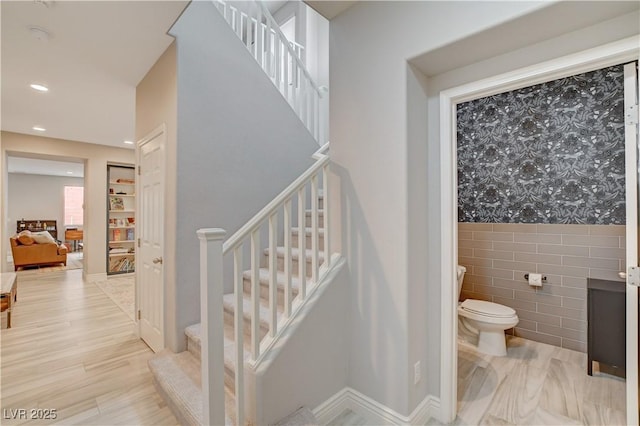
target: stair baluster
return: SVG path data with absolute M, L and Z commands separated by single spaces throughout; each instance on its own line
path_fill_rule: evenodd
M 287 39 L 263 2 L 257 1 L 245 2 L 250 5 L 245 12 L 222 0 L 211 0 L 219 11 L 245 45 L 250 53 L 273 82 L 311 134 L 320 145 L 325 143 L 327 121 L 322 119 L 320 112 L 322 101 L 326 88 L 320 89 L 314 81 L 305 66 L 302 57 L 303 47 L 287 40 Z

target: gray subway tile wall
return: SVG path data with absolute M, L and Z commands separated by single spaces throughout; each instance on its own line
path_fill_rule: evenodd
M 514 329 L 509 332 L 521 337 L 586 353 L 587 343 L 586 278 L 596 278 L 619 281 L 618 272 L 625 270 L 625 225 L 506 224 L 458 223 L 459 263 L 467 268 L 460 300 L 471 298 L 490 301 L 512 307 L 516 310 L 521 321 Z M 530 287 L 523 275 L 529 272 L 541 273 L 548 278 L 541 288 Z

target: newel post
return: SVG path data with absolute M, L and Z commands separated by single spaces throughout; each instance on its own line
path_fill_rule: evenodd
M 200 241 L 200 283 L 201 305 L 201 374 L 203 397 L 203 425 L 225 425 L 224 390 L 223 318 L 223 241 L 227 231 L 217 228 L 198 229 L 197 234 Z

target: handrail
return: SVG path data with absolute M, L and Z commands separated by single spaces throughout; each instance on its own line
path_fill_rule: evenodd
M 275 20 L 271 14 L 266 6 L 260 1 L 257 2 L 261 9 L 264 17 L 271 22 L 272 28 L 281 39 L 284 40 L 283 44 L 287 46 L 289 53 L 294 59 L 296 61 L 299 68 L 307 78 L 312 88 L 317 92 L 320 97 L 323 97 L 319 89 L 308 72 L 305 65 L 301 61 L 296 54 L 295 50 L 290 45 L 288 40 L 281 30 L 279 24 Z
M 326 93 L 328 89 L 324 86 L 318 86 L 305 66 L 301 56 L 302 48 L 295 43 L 288 40 L 266 6 L 260 0 L 252 0 L 248 8 L 243 10 L 235 7 L 223 0 L 211 0 L 214 5 L 270 79 L 314 138 L 320 144 L 325 143 L 328 125 L 327 116 Z
M 224 242 L 223 247 L 223 255 L 234 249 L 238 246 L 286 201 L 294 196 L 297 191 L 308 182 L 310 178 L 329 162 L 329 156 L 325 155 L 319 159 L 301 175 L 243 226 Z M 313 154 L 314 156 L 319 153 L 328 149 L 329 142 Z
M 319 160 L 326 156 L 328 152 L 330 144 L 330 142 L 327 142 L 316 151 L 311 157 L 312 159 Z

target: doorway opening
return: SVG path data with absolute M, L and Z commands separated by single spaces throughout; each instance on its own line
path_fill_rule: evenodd
M 441 179 L 441 222 L 442 242 L 441 283 L 442 328 L 441 341 L 441 405 L 443 421 L 451 421 L 456 418 L 457 402 L 457 351 L 458 317 L 457 313 L 458 289 L 450 283 L 456 282 L 456 269 L 458 262 L 457 156 L 456 147 L 456 106 L 461 103 L 561 78 L 631 61 L 638 60 L 637 39 L 627 39 L 594 49 L 547 62 L 491 78 L 471 83 L 444 91 L 440 93 Z M 634 423 L 638 420 L 637 406 L 638 390 L 637 369 L 627 373 L 627 423 Z M 635 350 L 635 358 L 637 361 L 637 340 Z
M 84 269 L 82 238 L 74 237 L 82 234 L 84 219 L 83 203 L 84 191 L 84 160 L 73 158 L 40 155 L 36 156 L 19 153 L 9 153 L 7 160 L 8 181 L 7 186 L 7 217 L 9 234 L 32 233 L 36 238 L 42 238 L 43 243 L 49 242 L 57 244 L 56 248 L 36 255 L 25 253 L 28 249 L 19 240 L 11 241 L 11 248 L 7 254 L 7 261 L 13 270 L 43 272 L 65 270 Z M 69 240 L 69 231 L 76 232 Z

